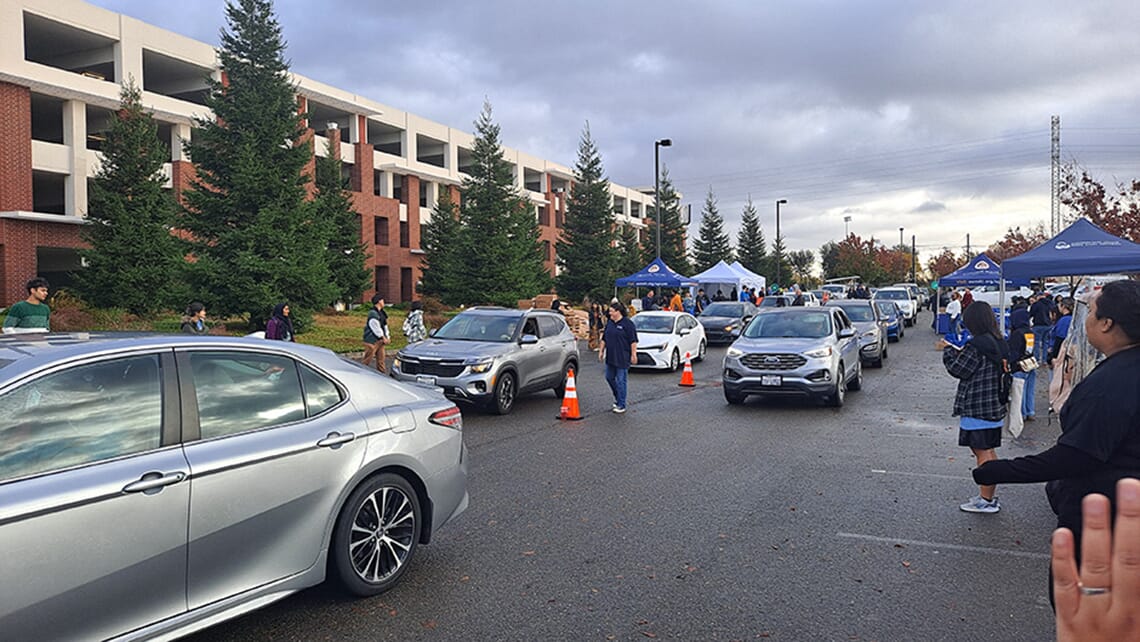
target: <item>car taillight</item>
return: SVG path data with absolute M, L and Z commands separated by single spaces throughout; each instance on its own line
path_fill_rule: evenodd
M 463 422 L 461 412 L 457 406 L 450 406 L 452 407 L 432 413 L 428 418 L 431 423 L 461 431 Z

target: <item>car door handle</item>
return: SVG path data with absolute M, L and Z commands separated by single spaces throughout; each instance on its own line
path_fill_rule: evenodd
M 334 432 L 328 434 L 325 438 L 317 442 L 318 447 L 334 448 L 340 445 L 353 441 L 355 438 L 355 433 L 338 433 Z
M 180 472 L 166 474 L 159 472 L 151 472 L 144 475 L 137 481 L 131 483 L 123 488 L 123 493 L 129 493 L 146 492 L 163 488 L 180 482 L 186 478 L 186 473 Z

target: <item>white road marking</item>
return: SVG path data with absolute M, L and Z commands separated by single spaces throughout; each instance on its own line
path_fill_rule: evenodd
M 900 544 L 950 550 L 966 551 L 1025 558 L 1040 559 L 1050 559 L 1050 554 L 1041 553 L 965 545 L 894 538 L 860 534 L 839 532 L 836 537 L 850 539 L 858 539 L 868 541 L 892 544 Z
M 890 471 L 883 469 L 871 469 L 870 472 L 878 474 L 886 474 L 908 476 L 937 478 L 941 479 L 966 480 L 972 481 L 971 477 L 925 473 L 920 473 L 897 471 Z

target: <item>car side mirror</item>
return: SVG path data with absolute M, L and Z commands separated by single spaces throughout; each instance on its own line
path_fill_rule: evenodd
M 838 338 L 850 338 L 855 336 L 856 332 L 854 328 L 844 328 L 839 331 Z
M 520 345 L 532 345 L 538 343 L 538 337 L 533 334 L 523 334 L 519 341 Z
M 753 317 L 753 315 L 747 315 L 742 318 L 743 323 L 747 324 Z
M 434 337 L 438 329 L 436 328 L 431 328 L 428 333 L 429 338 L 430 337 Z
M 688 328 L 683 328 L 678 331 L 679 336 L 685 336 L 691 333 L 691 330 Z

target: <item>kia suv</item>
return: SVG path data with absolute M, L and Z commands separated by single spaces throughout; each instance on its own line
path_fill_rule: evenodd
M 578 368 L 579 352 L 576 338 L 569 329 L 563 316 L 553 311 L 536 309 L 518 310 L 496 307 L 475 307 L 458 314 L 423 341 L 409 345 L 396 354 L 391 375 L 401 381 L 417 382 L 441 388 L 447 398 L 480 406 L 498 414 L 509 414 L 518 395 L 551 388 L 559 398 L 563 395 L 569 372 Z

